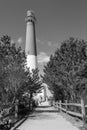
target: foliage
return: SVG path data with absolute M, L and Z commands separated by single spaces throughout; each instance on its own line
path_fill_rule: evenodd
M 84 40 L 80 40 L 72 38 L 69 38 L 71 39 L 64 41 L 65 42 L 61 43 L 61 47 L 55 51 L 54 55 L 51 55 L 50 60 L 44 67 L 44 72 L 43 81 L 48 84 L 49 88 L 53 93 L 55 98 L 55 100 L 63 100 L 67 99 L 76 102 L 74 101 L 82 97 L 85 93 L 87 89 L 86 87 L 87 81 L 86 73 L 87 71 L 87 59 L 86 50 L 87 44 Z
M 19 85 L 23 82 L 21 82 L 23 78 L 24 68 L 25 59 L 25 55 L 23 51 L 22 51 L 20 47 L 18 48 L 17 49 L 15 44 L 11 44 L 11 40 L 10 37 L 6 36 L 4 36 L 1 38 L 0 45 L 0 68 L 2 73 L 0 75 L 0 82 L 1 86 L 0 84 L 1 90 L 1 101 L 2 99 L 4 103 L 9 101 L 10 100 L 11 100 L 16 97 L 17 89 L 21 86 Z
M 40 91 L 42 87 L 42 82 L 40 80 L 38 73 L 39 72 L 38 69 L 34 69 L 36 70 L 32 70 L 32 73 L 27 73 L 27 78 L 25 82 L 24 81 L 24 85 L 25 91 L 29 93 L 30 95 L 30 97 L 31 99 L 34 93 L 38 93 L 38 91 Z M 28 72 L 29 72 L 29 71 L 28 70 Z
M 32 93 L 32 94 L 37 92 L 41 87 L 41 83 L 39 79 L 38 72 L 38 70 L 37 69 L 32 71 L 32 73 L 30 73 L 29 69 L 25 67 L 26 65 L 26 58 L 25 53 L 21 48 L 21 47 L 16 48 L 16 44 L 11 44 L 11 39 L 10 37 L 6 35 L 7 36 L 3 36 L 0 41 L 0 100 L 1 104 L 8 104 L 10 101 L 10 103 L 14 103 L 16 99 L 18 99 L 20 100 L 23 95 L 27 92 L 28 92 L 28 94 Z

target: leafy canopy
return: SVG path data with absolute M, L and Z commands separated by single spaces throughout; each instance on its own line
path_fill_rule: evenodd
M 44 72 L 43 81 L 48 84 L 49 88 L 53 93 L 55 100 L 64 100 L 66 99 L 75 101 L 75 99 L 79 99 L 82 95 L 83 96 L 87 89 L 86 87 L 87 81 L 87 44 L 84 40 L 80 40 L 72 38 L 69 38 L 71 39 L 64 41 L 65 42 L 61 43 L 61 47 L 56 50 L 54 54 L 50 56 L 50 61 L 44 67 Z

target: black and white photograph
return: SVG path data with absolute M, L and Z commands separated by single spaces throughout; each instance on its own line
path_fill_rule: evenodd
M 87 0 L 0 0 L 0 130 L 87 130 Z

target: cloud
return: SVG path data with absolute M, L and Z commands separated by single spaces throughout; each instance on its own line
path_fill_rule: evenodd
M 12 38 L 11 43 L 11 44 L 15 43 L 15 42 Z
M 52 46 L 52 42 L 50 41 L 46 42 L 48 43 L 48 46 Z
M 24 41 L 22 37 L 21 37 L 19 37 L 17 41 L 19 44 L 20 46 Z
M 59 45 L 59 44 L 54 42 L 45 40 L 43 41 L 37 38 L 36 37 L 36 42 L 43 45 L 45 44 L 46 46 L 46 44 L 50 47 L 58 47 Z
M 44 52 L 40 52 L 38 56 L 38 63 L 40 64 L 47 63 L 49 61 L 50 57 Z
M 44 41 L 39 40 L 41 39 L 36 38 L 36 42 L 42 44 L 44 44 Z
M 49 41 L 47 42 L 48 46 L 57 47 L 58 47 L 58 43 L 54 43 L 51 41 Z

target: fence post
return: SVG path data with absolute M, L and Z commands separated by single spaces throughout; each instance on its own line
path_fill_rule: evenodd
M 58 100 L 56 103 L 57 110 L 59 111 L 58 104 Z
M 65 106 L 66 110 L 66 114 L 67 112 L 67 108 L 68 110 L 67 104 L 67 100 L 65 100 L 65 104 L 66 104 Z
M 61 113 L 61 99 L 59 102 L 59 107 Z
M 86 120 L 85 121 L 86 117 L 85 114 L 86 116 L 85 110 L 85 106 L 84 101 L 81 97 L 81 108 L 82 114 L 83 126 L 84 128 L 85 124 Z
M 18 118 L 18 100 L 16 100 L 15 103 L 15 118 Z
M 55 101 L 53 101 L 53 105 L 55 108 Z

